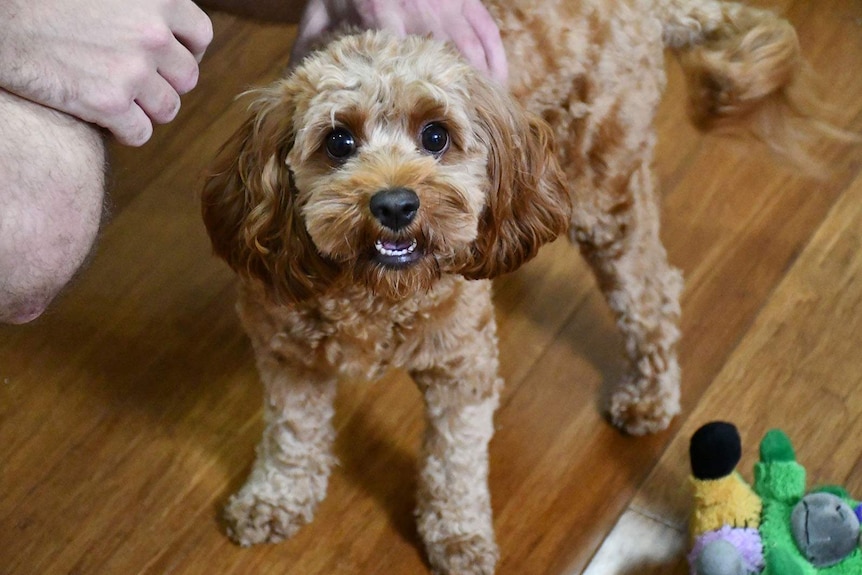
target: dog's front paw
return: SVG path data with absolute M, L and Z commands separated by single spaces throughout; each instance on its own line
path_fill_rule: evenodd
M 317 503 L 322 499 L 326 489 L 326 478 L 322 479 L 322 485 L 311 486 L 299 484 L 308 482 L 291 481 L 284 477 L 268 477 L 266 481 L 256 481 L 253 476 L 240 491 L 231 497 L 223 512 L 229 536 L 237 543 L 243 546 L 248 546 L 260 543 L 275 543 L 291 537 L 304 525 L 312 520 Z
M 612 424 L 630 434 L 638 436 L 665 430 L 680 410 L 679 391 L 679 369 L 675 368 L 649 377 L 627 377 L 614 392 L 610 399 L 608 409 Z
M 494 540 L 480 535 L 473 535 L 468 537 L 456 538 L 427 544 L 427 551 L 434 575 L 493 575 L 499 554 Z

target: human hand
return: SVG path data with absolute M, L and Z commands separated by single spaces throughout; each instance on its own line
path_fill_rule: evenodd
M 291 58 L 292 63 L 297 62 L 308 53 L 317 38 L 345 24 L 357 25 L 365 29 L 384 29 L 403 36 L 410 34 L 430 35 L 443 41 L 451 41 L 470 63 L 500 83 L 506 85 L 508 71 L 506 57 L 500 37 L 499 29 L 480 0 L 309 0 L 298 30 L 298 34 Z
M 136 146 L 144 144 L 152 135 L 153 123 L 167 123 L 174 118 L 180 108 L 180 96 L 193 88 L 198 80 L 198 64 L 212 38 L 212 25 L 207 15 L 190 0 L 0 0 L 0 87 L 34 102 L 59 110 L 108 129 L 122 143 Z

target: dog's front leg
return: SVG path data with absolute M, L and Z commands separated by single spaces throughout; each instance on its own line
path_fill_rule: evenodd
M 265 387 L 265 430 L 257 449 L 257 457 L 247 482 L 228 502 L 225 512 L 229 533 L 236 542 L 244 546 L 266 542 L 277 542 L 290 537 L 302 526 L 312 519 L 317 504 L 325 497 L 330 470 L 334 460 L 331 450 L 334 437 L 332 421 L 336 383 L 334 378 L 312 374 L 289 371 L 274 358 L 258 358 L 258 364 Z
M 423 460 L 419 484 L 417 516 L 419 533 L 423 538 L 434 573 L 442 575 L 492 575 L 498 556 L 498 552 L 494 537 L 488 478 L 488 445 L 493 433 L 493 415 L 498 403 L 502 381 L 497 374 L 497 351 L 492 318 L 488 328 L 479 333 L 479 341 L 462 347 L 463 356 L 447 358 L 445 362 L 412 374 L 423 392 L 426 406 L 427 427 L 423 445 Z

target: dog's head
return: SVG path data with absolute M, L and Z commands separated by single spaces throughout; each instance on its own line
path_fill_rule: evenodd
M 215 250 L 240 275 L 262 281 L 279 301 L 300 301 L 327 291 L 335 282 L 363 282 L 380 295 L 397 298 L 428 288 L 441 274 L 456 273 L 472 279 L 493 277 L 517 268 L 567 227 L 570 205 L 552 147 L 551 130 L 539 119 L 527 113 L 500 88 L 467 65 L 453 49 L 432 40 L 415 37 L 397 38 L 376 31 L 341 38 L 307 59 L 286 78 L 253 93 L 250 117 L 221 150 L 214 174 L 207 181 L 202 197 L 203 216 Z

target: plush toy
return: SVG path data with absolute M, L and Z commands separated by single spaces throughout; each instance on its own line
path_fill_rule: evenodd
M 726 422 L 713 422 L 703 426 L 692 436 L 690 448 L 694 505 L 691 521 L 692 548 L 689 557 L 692 575 L 862 575 L 862 551 L 859 546 L 862 506 L 841 487 L 823 487 L 806 492 L 806 471 L 796 460 L 795 452 L 787 435 L 778 430 L 768 432 L 760 444 L 760 461 L 755 465 L 753 488 L 735 470 L 741 457 L 741 441 L 736 427 Z

